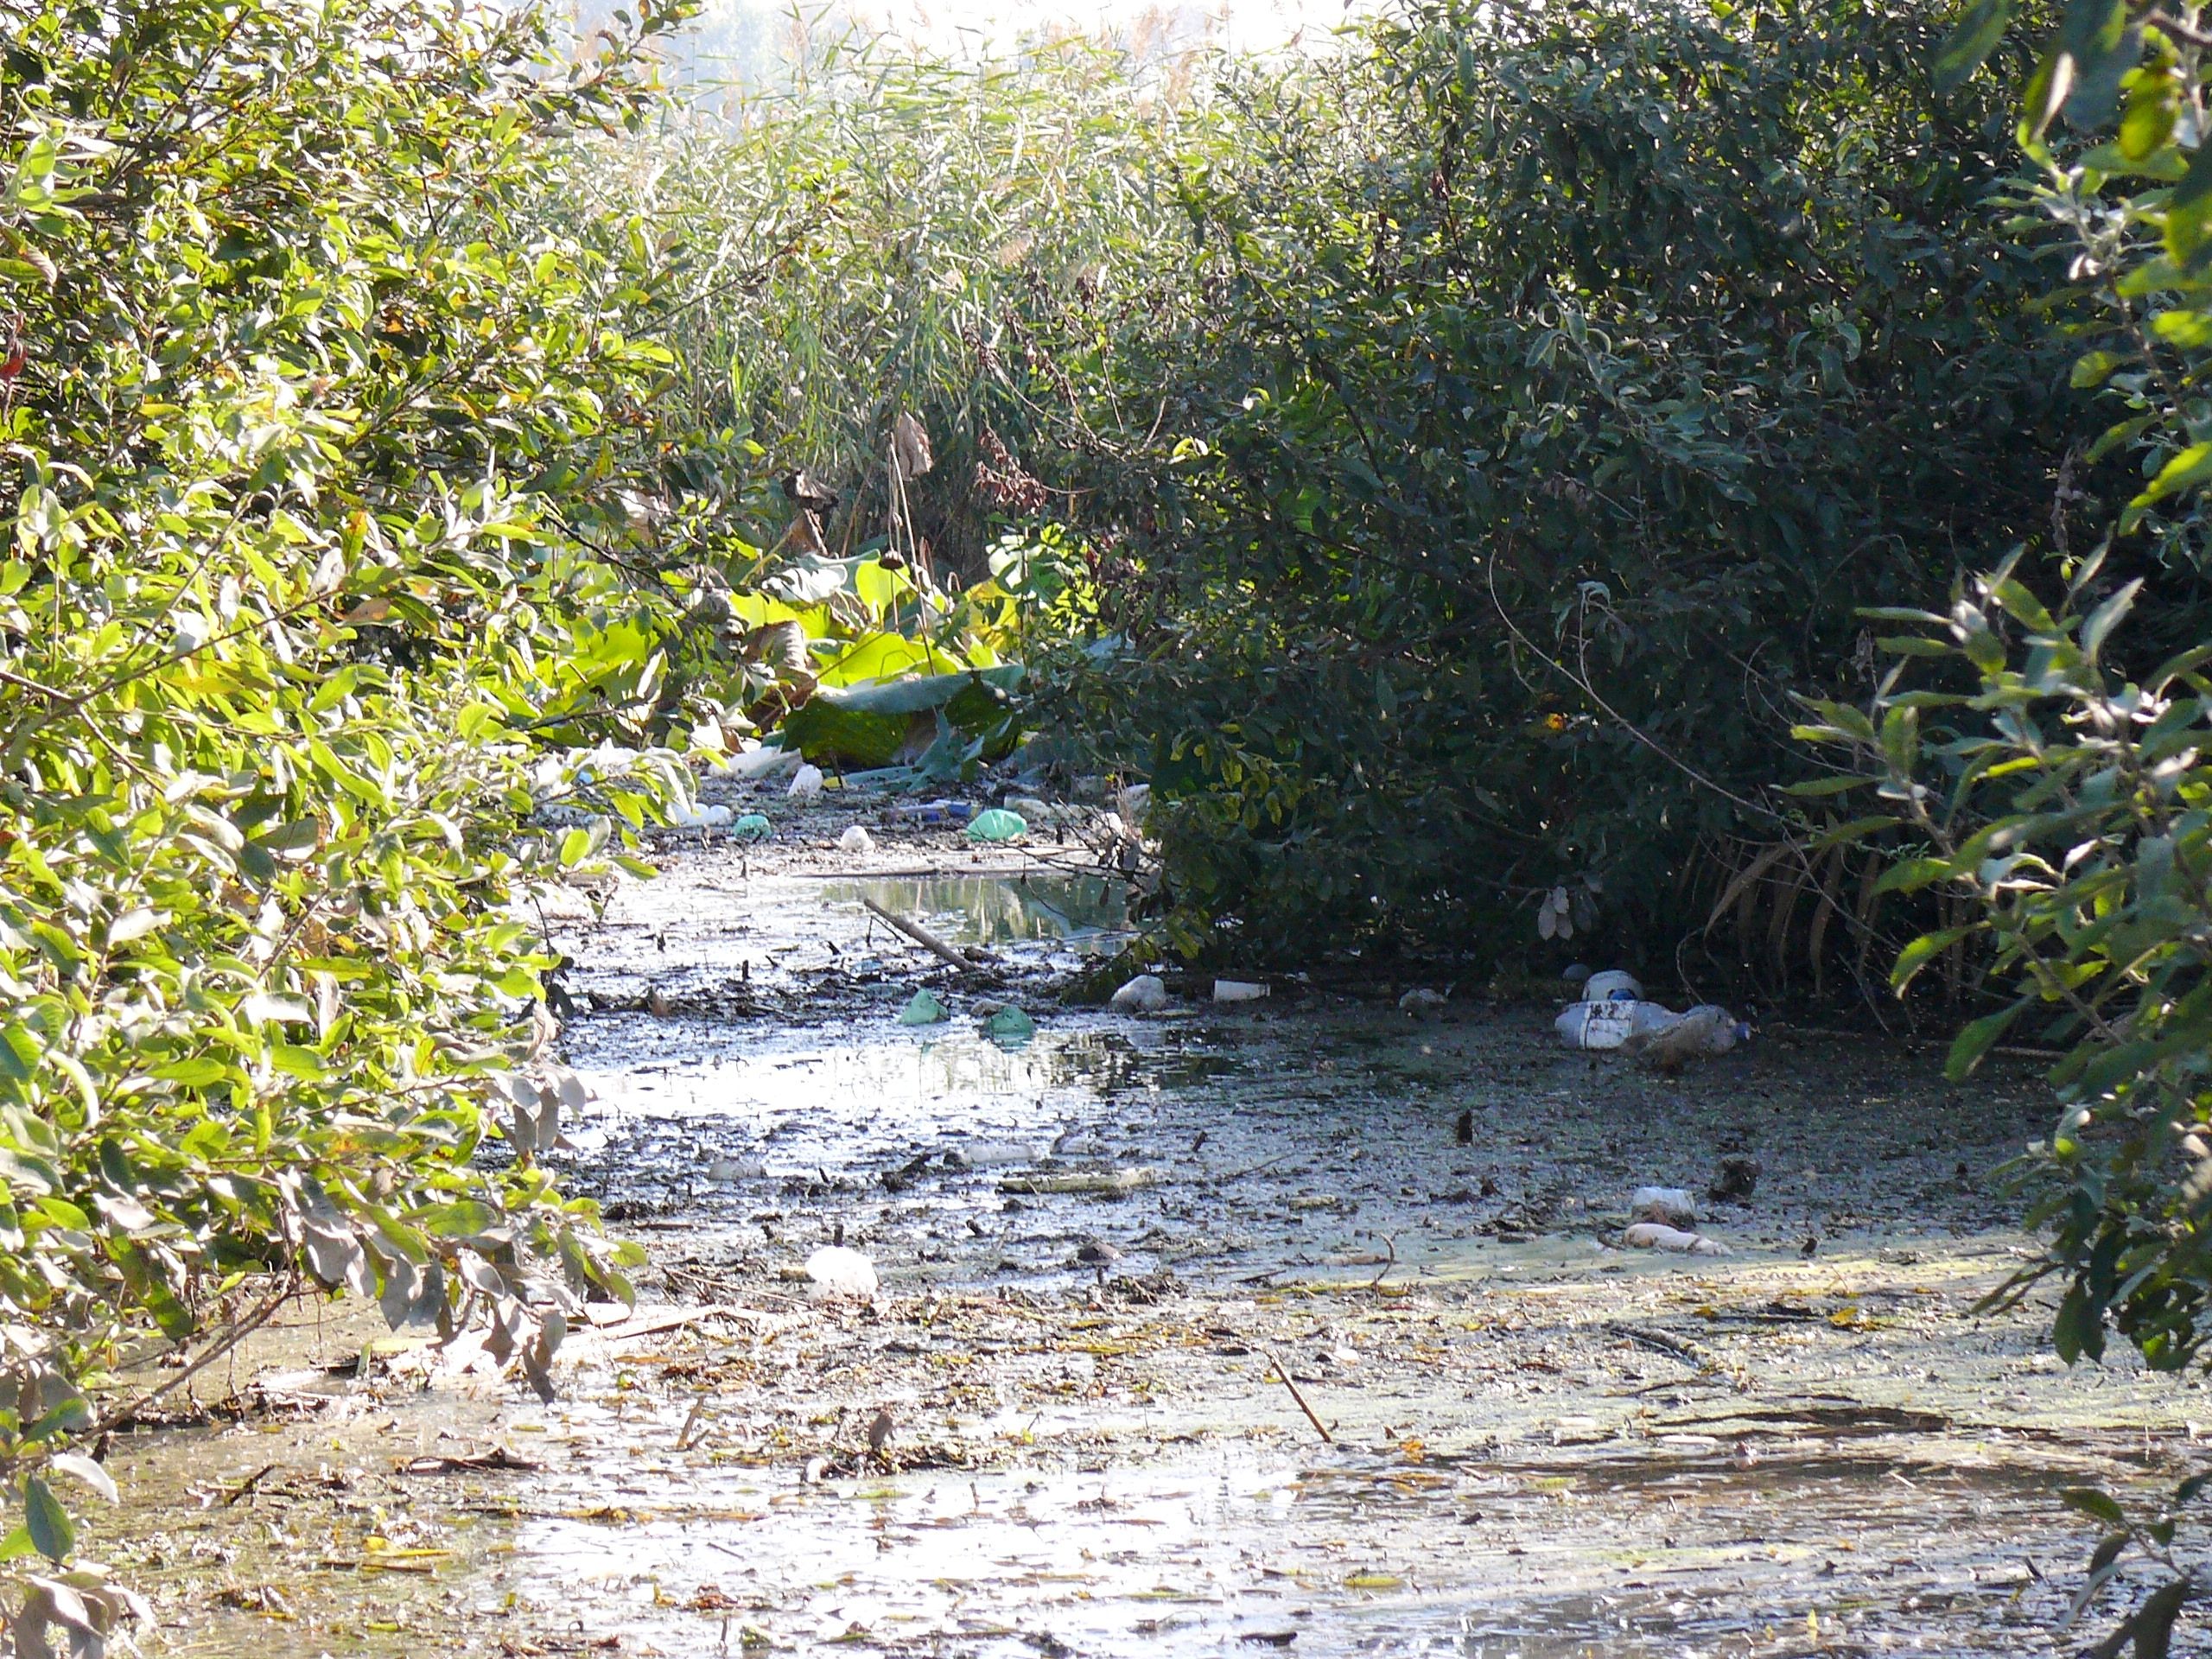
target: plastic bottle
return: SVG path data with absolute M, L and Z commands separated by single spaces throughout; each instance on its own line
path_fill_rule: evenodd
M 1621 1048 L 1633 1035 L 1649 1036 L 1668 1028 L 1681 1017 L 1659 1004 L 1634 1000 L 1587 1001 L 1569 1006 L 1555 1020 L 1554 1028 L 1564 1046 L 1575 1050 L 1612 1050 Z

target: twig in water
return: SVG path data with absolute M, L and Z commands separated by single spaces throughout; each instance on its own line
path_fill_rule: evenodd
M 232 1507 L 255 1491 L 261 1482 L 279 1467 L 279 1464 L 270 1463 L 245 1478 L 225 1495 L 222 1500 L 223 1507 Z
M 1289 1375 L 1280 1358 L 1270 1350 L 1262 1349 L 1263 1352 L 1294 1401 L 1319 1435 L 1324 1442 L 1333 1445 L 1333 1436 L 1315 1414 Z
M 282 1287 L 258 1304 L 251 1313 L 230 1325 L 200 1357 L 158 1387 L 124 1404 L 96 1424 L 89 1433 L 94 1434 L 111 1433 L 132 1425 L 161 1400 L 185 1384 L 214 1360 L 226 1357 L 239 1344 L 273 1317 L 282 1306 L 300 1293 L 299 1274 L 296 1271 L 288 1277 Z
M 866 909 L 915 943 L 923 946 L 950 963 L 968 971 L 979 971 L 983 965 L 965 952 L 944 941 L 920 925 L 897 915 L 873 899 L 863 897 L 861 902 Z
M 1395 1264 L 1395 1240 L 1394 1235 L 1384 1237 L 1389 1251 L 1389 1258 L 1382 1266 L 1370 1286 L 1370 1290 L 1379 1289 L 1388 1274 Z
M 1281 1154 L 1241 1169 L 1208 1178 L 1209 1184 L 1218 1186 L 1268 1169 L 1300 1154 L 1294 1150 Z

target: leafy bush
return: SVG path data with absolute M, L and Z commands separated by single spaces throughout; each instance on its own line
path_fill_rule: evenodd
M 557 222 L 580 188 L 576 133 L 620 128 L 648 104 L 632 39 L 576 62 L 542 9 L 482 12 L 423 0 L 171 0 L 104 8 L 0 0 L 0 97 L 10 145 L 0 165 L 0 317 L 15 317 L 0 387 L 0 1452 L 22 1520 L 0 1552 L 67 1558 L 73 1529 L 50 1477 L 105 1478 L 62 1448 L 146 1407 L 106 1372 L 125 1333 L 152 1326 L 180 1353 L 173 1388 L 302 1286 L 376 1296 L 396 1324 L 488 1323 L 487 1349 L 537 1380 L 578 1300 L 628 1294 L 588 1204 L 563 1199 L 536 1158 L 556 1135 L 561 1078 L 533 1063 L 527 1011 L 547 963 L 504 906 L 516 887 L 594 856 L 682 783 L 672 767 L 567 780 L 593 822 L 549 834 L 529 816 L 564 785 L 533 743 L 643 730 L 658 706 L 670 607 L 607 556 L 630 524 L 618 495 L 645 474 L 666 352 L 628 336 L 623 316 L 652 296 L 651 244 L 632 221 Z M 37 1652 L 48 1624 L 88 1652 L 119 1612 L 114 1593 L 82 1577 L 35 1585 L 16 1638 Z M 681 16 L 648 0 L 645 35 Z
M 2070 5 L 2029 85 L 2020 137 L 2037 170 L 2017 200 L 2024 218 L 2063 231 L 2081 315 L 2073 378 L 2117 416 L 2087 448 L 2133 461 L 2137 488 L 2102 518 L 2087 555 L 2059 558 L 2065 603 L 2048 611 L 2021 551 L 1955 594 L 1949 613 L 1888 612 L 1909 630 L 1882 643 L 1900 658 L 1866 709 L 1820 702 L 1802 735 L 1840 752 L 1847 768 L 1823 791 L 1873 782 L 1883 809 L 1842 827 L 1841 836 L 1902 830 L 1907 843 L 1882 884 L 1965 900 L 1961 919 L 1913 941 L 1896 965 L 1900 991 L 1932 961 L 1985 951 L 2009 999 L 1961 1033 L 1950 1063 L 1962 1073 L 2006 1033 L 2023 1027 L 2067 1050 L 2054 1073 L 2063 1106 L 2056 1133 L 2035 1155 L 2050 1194 L 2037 1216 L 2055 1224 L 2049 1255 L 2018 1276 L 2010 1296 L 2055 1274 L 2067 1281 L 2054 1335 L 2063 1357 L 2101 1356 L 2112 1325 L 2163 1370 L 2201 1357 L 2212 1329 L 2212 620 L 2197 594 L 2212 459 L 2194 388 L 2212 362 L 2212 152 L 2179 118 L 2202 93 L 2196 33 L 2171 17 L 2138 22 L 2120 5 Z M 1987 0 L 1967 12 L 1936 65 L 1943 85 L 1962 83 L 2006 28 L 2010 8 Z
M 1045 470 L 1074 483 L 1114 658 L 1075 682 L 1099 747 L 1153 777 L 1183 947 L 1207 949 L 1233 918 L 1238 950 L 1311 950 L 1379 934 L 1519 956 L 1544 913 L 1604 928 L 1597 947 L 1650 958 L 1695 930 L 1753 844 L 1789 835 L 1764 786 L 1802 768 L 1787 739 L 1793 695 L 1869 683 L 1871 657 L 1854 607 L 1942 588 L 1961 554 L 2043 531 L 2069 433 L 2062 343 L 2029 308 L 2046 275 L 1988 226 L 1987 200 L 2012 167 L 2003 101 L 1975 90 L 1931 115 L 1922 64 L 1937 29 L 1919 6 L 1763 0 L 1726 10 L 1610 3 L 1565 11 L 1424 3 L 1374 24 L 1361 52 L 1287 73 L 1230 73 L 1210 107 L 1217 130 L 1183 161 L 1179 256 L 1077 308 L 1039 348 L 1070 378 L 1081 417 Z
M 1906 946 L 1892 976 L 1901 994 L 1936 960 L 1986 961 L 2003 1001 L 1958 1034 L 1949 1064 L 1961 1075 L 2015 1031 L 2059 1045 L 2057 1127 L 2023 1162 L 2049 1246 L 1994 1298 L 2007 1304 L 2056 1279 L 2054 1344 L 2064 1358 L 2101 1357 L 2114 1329 L 2159 1370 L 2203 1362 L 2212 1329 L 2212 626 L 2201 590 L 2212 458 L 2198 387 L 2212 358 L 2212 150 L 2201 132 L 2203 35 L 2187 20 L 2097 0 L 2071 0 L 2055 30 L 2041 32 L 2018 134 L 2035 171 L 2018 193 L 2019 229 L 2051 226 L 2063 236 L 2077 346 L 2074 385 L 2095 390 L 2110 419 L 2082 453 L 2132 462 L 2133 491 L 2085 522 L 2081 556 L 2059 540 L 2055 577 L 2017 549 L 1986 575 L 1955 588 L 1948 613 L 1890 612 L 1897 662 L 1866 709 L 1819 701 L 1802 734 L 1843 762 L 1823 791 L 1875 786 L 1874 810 L 1834 833 L 1904 841 L 1882 882 L 1900 892 L 1941 894 L 1959 918 Z M 2209 1484 L 2199 1473 L 2145 1517 L 2096 1489 L 2063 1495 L 2107 1529 L 2068 1620 L 2077 1618 L 2139 1557 L 2166 1574 L 2095 1651 L 2165 1654 L 2183 1605 L 2201 1594 L 2200 1569 L 2175 1551 L 2176 1531 Z M 1936 60 L 1940 86 L 1965 84 L 2013 21 L 2007 0 L 1976 0 Z M 2059 582 L 2065 597 L 2054 611 L 2036 593 Z

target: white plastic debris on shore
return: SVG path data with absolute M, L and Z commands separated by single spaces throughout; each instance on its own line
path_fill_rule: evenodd
M 1135 976 L 1118 988 L 1111 997 L 1109 1006 L 1115 1009 L 1128 1012 L 1156 1012 L 1166 1007 L 1169 999 L 1163 980 L 1157 975 L 1145 974 Z
M 1750 1037 L 1750 1028 L 1718 1005 L 1700 1005 L 1680 1014 L 1657 1003 L 1638 1000 L 1584 1001 L 1568 1006 L 1554 1022 L 1561 1044 L 1571 1049 L 1598 1051 L 1620 1049 L 1672 1068 L 1692 1059 L 1726 1054 Z
M 669 823 L 675 828 L 725 828 L 733 822 L 733 811 L 728 806 L 719 804 L 685 804 L 677 806 L 670 813 Z
M 1261 982 L 1249 982 L 1225 979 L 1217 979 L 1214 985 L 1214 1001 L 1217 1003 L 1231 1003 L 1250 1001 L 1266 998 L 1270 993 L 1270 985 Z
M 1630 1210 L 1637 1220 L 1654 1222 L 1674 1227 L 1694 1227 L 1698 1218 L 1695 1198 L 1689 1189 L 1649 1185 L 1637 1186 L 1631 1195 Z
M 1700 1234 L 1674 1228 L 1657 1222 L 1643 1222 L 1628 1226 L 1620 1237 L 1624 1248 L 1656 1249 L 1694 1255 L 1718 1256 L 1729 1254 L 1727 1248 L 1718 1241 Z
M 787 791 L 790 798 L 801 800 L 811 800 L 821 796 L 824 785 L 824 775 L 820 768 L 809 763 L 798 766 L 792 778 Z
M 1149 784 L 1137 784 L 1122 788 L 1115 798 L 1115 810 L 1131 834 L 1141 836 L 1145 832 L 1145 817 L 1148 810 L 1151 790 Z
M 1634 1036 L 1658 1030 L 1681 1017 L 1657 1003 L 1640 1001 L 1599 999 L 1571 1003 L 1554 1020 L 1554 1028 L 1563 1045 L 1572 1049 L 1600 1051 L 1620 1049 Z
M 847 828 L 840 836 L 837 845 L 841 851 L 853 855 L 868 855 L 875 851 L 875 842 L 870 833 L 863 825 L 855 824 Z
M 806 1277 L 824 1294 L 872 1300 L 879 1289 L 879 1280 L 874 1262 L 867 1256 L 847 1247 L 823 1246 L 812 1252 L 805 1264 Z
M 786 750 L 760 746 L 747 750 L 733 758 L 723 771 L 742 780 L 757 782 L 774 776 L 785 771 L 796 771 L 804 764 L 802 756 L 798 750 Z

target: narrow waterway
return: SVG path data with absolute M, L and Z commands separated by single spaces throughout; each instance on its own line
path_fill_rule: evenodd
M 1116 885 L 1014 854 L 988 864 L 944 831 L 893 837 L 867 862 L 828 851 L 839 820 L 825 812 L 766 850 L 694 844 L 671 851 L 665 876 L 549 913 L 582 1003 L 563 1041 L 595 1098 L 569 1132 L 569 1179 L 654 1253 L 645 1309 L 571 1338 L 551 1407 L 492 1376 L 446 1375 L 378 1331 L 344 1308 L 304 1315 L 241 1363 L 242 1421 L 135 1438 L 115 1452 L 130 1495 L 115 1560 L 154 1590 L 168 1622 L 156 1651 L 290 1654 L 839 1651 L 874 1654 L 1441 1653 L 1492 1656 L 2072 1651 L 2054 1630 L 2095 1537 L 2056 1497 L 2069 1484 L 2152 1491 L 2189 1469 L 2202 1392 L 2123 1363 L 2069 1373 L 2044 1354 L 2039 1310 L 1989 1317 L 1974 1305 L 2031 1250 L 1992 1170 L 2046 1127 L 2039 1090 L 2025 1075 L 1953 1090 L 1928 1053 L 1777 1034 L 1677 1080 L 1556 1048 L 1546 1007 L 1456 994 L 1434 1020 L 1409 1020 L 1386 984 L 1355 999 L 1281 982 L 1265 1001 L 1129 1015 L 1059 1007 L 1051 988 L 1123 937 Z M 1677 1257 L 1613 1248 L 1632 1188 L 1688 1187 L 1725 1255 Z M 945 966 L 874 919 L 863 898 L 997 957 L 988 982 Z M 833 1241 L 869 1257 L 882 1283 L 873 1299 L 823 1299 L 804 1263 Z M 981 1016 L 1011 999 L 1036 1021 L 1027 1039 L 993 1038 Z M 899 1023 L 923 983 L 951 1011 L 939 1025 Z M 368 1374 L 316 1381 L 309 1360 Z

